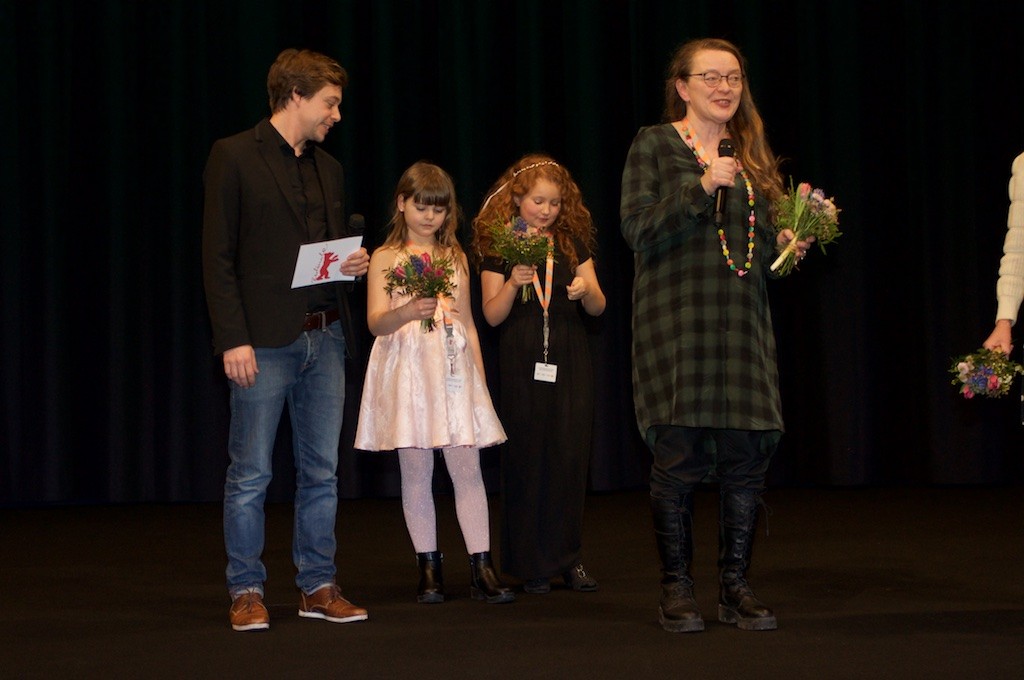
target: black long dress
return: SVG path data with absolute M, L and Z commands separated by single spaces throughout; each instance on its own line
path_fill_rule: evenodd
M 567 299 L 566 288 L 573 278 L 566 255 L 556 250 L 549 315 L 548 363 L 557 365 L 557 381 L 552 383 L 535 380 L 535 364 L 543 361 L 543 311 L 535 292 L 531 301 L 523 303 L 517 298 L 507 319 L 500 325 L 500 414 L 508 439 L 502 450 L 501 467 L 502 509 L 501 567 L 504 572 L 524 580 L 547 578 L 563 573 L 580 561 L 583 512 L 591 447 L 591 429 L 593 414 L 593 376 L 581 303 Z M 483 269 L 508 275 L 503 263 L 498 259 L 485 260 Z M 581 264 L 592 256 L 582 242 L 574 244 Z M 544 266 L 537 268 L 543 286 Z

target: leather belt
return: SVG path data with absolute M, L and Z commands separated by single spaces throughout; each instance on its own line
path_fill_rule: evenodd
M 317 312 L 306 313 L 302 331 L 322 330 L 326 329 L 329 325 L 340 318 L 338 310 L 336 308 Z

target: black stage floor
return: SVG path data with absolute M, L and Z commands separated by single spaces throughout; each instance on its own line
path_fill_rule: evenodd
M 549 595 L 522 595 L 512 605 L 487 605 L 468 598 L 468 566 L 449 496 L 440 496 L 438 513 L 450 601 L 432 606 L 415 604 L 416 570 L 398 499 L 342 500 L 339 519 L 339 583 L 347 597 L 370 610 L 368 622 L 339 625 L 299 618 L 290 555 L 290 504 L 268 507 L 267 598 L 273 622 L 267 633 L 235 633 L 228 627 L 219 505 L 206 504 L 0 509 L 0 678 L 452 678 L 1024 678 L 1024 519 L 1020 488 L 925 488 L 921 489 L 781 489 L 769 491 L 768 537 L 761 521 L 751 581 L 761 598 L 776 609 L 781 628 L 771 632 L 743 632 L 715 621 L 716 495 L 710 490 L 698 495 L 695 579 L 708 630 L 698 634 L 669 634 L 657 625 L 658 567 L 644 491 L 593 495 L 587 500 L 585 566 L 602 584 L 598 593 L 583 594 L 556 587 Z

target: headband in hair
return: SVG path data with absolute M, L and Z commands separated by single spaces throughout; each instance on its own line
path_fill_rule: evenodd
M 539 167 L 549 165 L 558 166 L 558 163 L 552 160 L 546 160 L 531 164 L 517 170 L 513 171 L 512 176 L 513 179 L 523 172 Z M 481 208 L 481 212 L 486 208 L 490 200 L 504 189 L 508 184 L 507 180 L 491 194 L 486 198 Z
M 552 160 L 547 160 L 545 161 L 537 162 L 524 167 L 513 172 L 513 178 L 517 177 L 520 174 L 525 171 L 539 167 L 547 165 L 551 165 L 558 166 L 558 163 Z

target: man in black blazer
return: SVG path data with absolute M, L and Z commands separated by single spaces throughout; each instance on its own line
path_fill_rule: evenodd
M 310 50 L 283 50 L 269 70 L 267 85 L 272 115 L 249 130 L 214 143 L 204 173 L 203 271 L 215 353 L 221 355 L 230 390 L 229 464 L 225 483 L 224 530 L 228 560 L 227 583 L 232 600 L 229 617 L 235 631 L 269 629 L 269 615 L 262 600 L 267 573 L 261 558 L 264 546 L 264 501 L 272 473 L 271 459 L 280 417 L 285 405 L 289 406 L 297 478 L 293 547 L 300 596 L 299 615 L 340 623 L 367 619 L 367 611 L 342 598 L 335 577 L 338 448 L 343 415 L 346 343 L 355 339 L 343 284 L 335 282 L 292 289 L 292 280 L 300 245 L 348 236 L 344 221 L 343 172 L 340 163 L 316 145 L 341 118 L 339 109 L 348 74 L 335 60 Z M 369 257 L 362 247 L 341 263 L 342 274 L 361 277 L 368 271 Z

